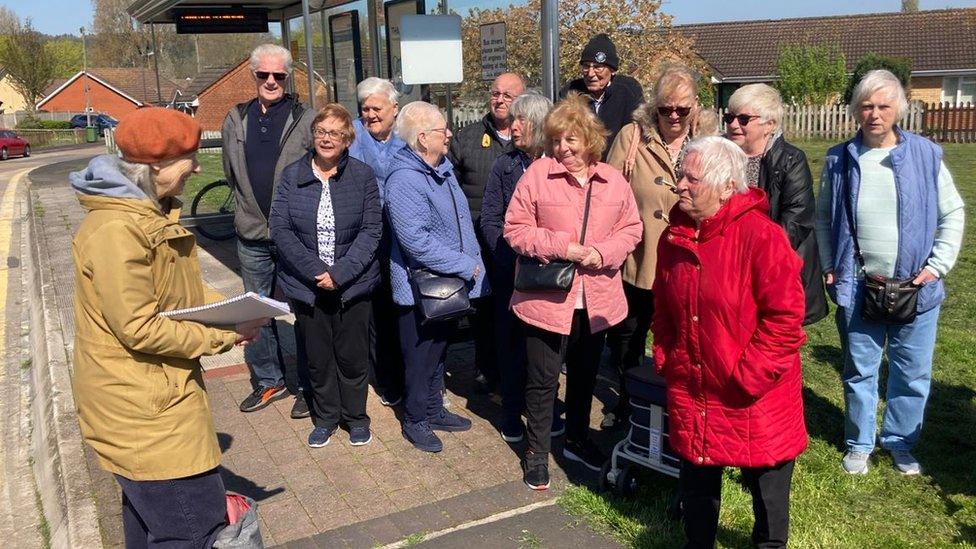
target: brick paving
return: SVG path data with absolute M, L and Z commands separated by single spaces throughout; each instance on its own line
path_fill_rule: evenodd
M 283 399 L 258 412 L 242 414 L 237 405 L 252 389 L 240 352 L 205 360 L 207 385 L 223 455 L 222 472 L 227 488 L 250 496 L 259 502 L 262 532 L 267 545 L 369 547 L 395 542 L 413 534 L 439 530 L 559 495 L 569 481 L 593 482 L 595 476 L 560 458 L 561 439 L 554 440 L 553 489 L 539 494 L 522 486 L 519 458 L 525 446 L 503 443 L 494 425 L 501 419 L 499 398 L 469 393 L 475 375 L 472 344 L 462 341 L 449 348 L 446 383 L 452 410 L 473 420 L 473 429 L 463 433 L 443 433 L 444 450 L 438 454 L 421 453 L 404 440 L 400 432 L 399 409 L 383 407 L 374 392 L 370 392 L 367 408 L 372 421 L 373 441 L 365 446 L 352 447 L 344 430 L 337 433 L 327 447 L 313 450 L 306 445 L 311 420 L 293 420 L 288 416 L 294 399 Z M 66 182 L 65 173 L 78 165 L 52 166 L 32 175 L 34 200 L 46 210 L 45 219 L 58 220 L 41 235 L 47 258 L 60 258 L 47 268 L 62 272 L 56 292 L 66 341 L 70 342 L 71 298 L 70 240 L 83 214 Z M 206 282 L 227 296 L 240 292 L 234 241 L 216 243 L 200 239 L 201 266 Z M 89 459 L 104 542 L 109 548 L 122 545 L 119 492 L 113 477 L 99 470 L 89 450 Z M 594 401 L 593 424 L 598 424 L 602 404 Z M 606 382 L 601 378 L 598 396 L 609 396 Z M 292 332 L 288 321 L 281 323 L 282 335 Z M 293 341 L 284 342 L 285 352 L 292 355 Z M 606 434 L 596 433 L 597 439 L 608 442 Z

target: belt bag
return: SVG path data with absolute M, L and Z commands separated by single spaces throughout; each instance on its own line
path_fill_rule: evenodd
M 514 285 L 516 290 L 526 292 L 552 291 L 557 292 L 568 292 L 572 287 L 577 267 L 575 263 L 563 260 L 552 261 L 544 264 L 535 257 L 519 256 L 517 262 L 517 267 Z M 593 184 L 591 181 L 587 190 L 580 241 L 581 246 L 584 243 L 590 205 Z
M 434 322 L 453 320 L 470 314 L 472 310 L 468 294 L 466 281 L 459 277 L 439 274 L 426 269 L 411 269 L 410 275 L 411 285 L 416 306 L 421 315 L 421 324 L 425 325 Z
M 920 287 L 912 283 L 913 278 L 898 280 L 875 275 L 867 275 L 865 279 L 865 285 L 862 302 L 861 317 L 865 320 L 878 323 L 898 325 L 910 324 L 915 320 L 917 313 L 917 304 Z

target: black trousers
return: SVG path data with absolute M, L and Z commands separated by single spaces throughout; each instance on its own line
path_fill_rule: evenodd
M 787 545 L 789 525 L 789 499 L 794 460 L 789 460 L 768 468 L 742 468 L 742 480 L 751 494 L 755 521 L 752 533 L 752 540 L 755 546 L 761 548 L 781 548 Z M 685 531 L 687 539 L 686 549 L 711 548 L 715 546 L 721 498 L 721 487 L 723 467 L 699 466 L 683 461 L 679 480 Z
M 496 350 L 495 328 L 496 316 L 495 303 L 497 299 L 493 292 L 489 295 L 473 300 L 471 304 L 475 309 L 475 313 L 468 317 L 471 326 L 475 352 L 476 367 L 489 383 L 494 384 L 499 383 L 499 371 L 498 354 Z M 493 274 L 493 267 L 491 263 L 492 254 L 484 241 L 480 231 L 476 231 L 487 276 L 491 278 Z M 479 227 L 480 220 L 474 218 L 475 227 Z
M 532 454 L 548 454 L 550 450 L 550 438 L 554 403 L 558 389 L 559 376 L 563 362 L 567 365 L 566 415 L 567 441 L 582 442 L 588 439 L 591 406 L 597 372 L 605 340 L 606 331 L 591 333 L 586 310 L 578 310 L 574 312 L 570 335 L 566 336 L 525 324 L 527 362 L 525 400 L 528 452 Z
M 613 410 L 618 416 L 630 414 L 629 398 L 624 381 L 624 372 L 641 365 L 645 354 L 647 336 L 652 322 L 654 309 L 654 300 L 652 291 L 636 287 L 625 282 L 623 286 L 628 308 L 628 314 L 625 320 L 607 331 L 607 345 L 610 350 L 610 362 L 620 377 L 619 399 Z
M 370 324 L 370 339 L 369 352 L 371 381 L 377 393 L 388 399 L 394 400 L 403 395 L 404 385 L 404 367 L 398 334 L 398 314 L 397 307 L 393 301 L 389 276 L 388 255 L 386 260 L 381 260 L 381 283 L 372 296 L 373 313 Z
M 440 411 L 443 406 L 444 372 L 444 361 L 449 341 L 458 326 L 456 321 L 435 322 L 425 325 L 421 324 L 421 316 L 414 306 L 405 307 L 401 306 L 398 311 L 400 337 L 405 369 L 404 420 L 408 423 L 418 423 L 427 419 Z
M 503 411 L 503 421 L 510 425 L 519 421 L 525 406 L 526 360 L 526 345 L 524 325 L 510 309 L 510 302 L 514 290 L 511 286 L 511 281 L 507 286 L 502 282 L 493 280 L 492 284 L 495 312 L 494 336 L 497 355 L 499 382 Z
M 363 298 L 343 304 L 337 295 L 319 296 L 313 307 L 301 302 L 293 302 L 293 310 L 301 325 L 308 357 L 309 375 L 312 387 L 311 412 L 313 423 L 316 427 L 335 429 L 342 421 L 349 427 L 369 427 L 370 420 L 366 413 L 368 356 L 368 330 L 371 312 L 370 298 Z
M 202 474 L 176 479 L 144 481 L 131 480 L 116 474 L 116 478 L 122 490 L 122 513 L 125 544 L 126 549 L 138 549 L 154 547 L 211 548 L 216 537 L 226 524 L 226 498 L 224 486 L 217 468 Z

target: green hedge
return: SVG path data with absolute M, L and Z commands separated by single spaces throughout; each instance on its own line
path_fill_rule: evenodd
M 17 125 L 17 129 L 70 129 L 70 121 L 55 121 L 41 120 L 34 118 L 26 118 Z

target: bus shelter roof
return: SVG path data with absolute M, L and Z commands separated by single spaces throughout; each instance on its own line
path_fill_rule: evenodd
M 128 13 L 139 22 L 144 24 L 153 23 L 174 23 L 173 9 L 208 8 L 262 8 L 268 10 L 269 19 L 278 20 L 287 18 L 302 16 L 302 0 L 235 0 L 231 1 L 223 0 L 135 0 L 127 9 Z M 310 8 L 315 11 L 350 3 L 356 0 L 309 0 Z

